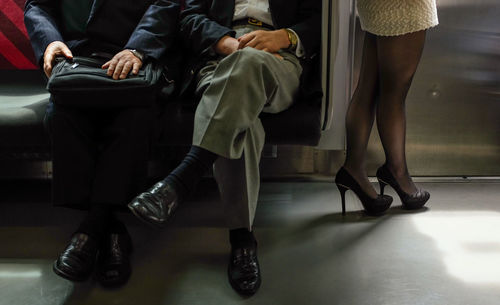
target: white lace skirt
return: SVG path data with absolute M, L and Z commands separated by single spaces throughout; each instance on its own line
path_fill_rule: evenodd
M 438 20 L 436 4 L 436 0 L 357 0 L 357 7 L 361 23 L 362 29 L 373 34 L 380 36 L 393 36 L 402 35 L 427 29 L 438 25 Z

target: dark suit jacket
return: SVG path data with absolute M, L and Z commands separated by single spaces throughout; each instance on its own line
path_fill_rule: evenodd
M 43 55 L 47 46 L 54 41 L 64 41 L 72 51 L 77 54 L 83 49 L 90 48 L 103 52 L 116 53 L 124 49 L 136 49 L 141 51 L 150 59 L 161 61 L 167 63 L 171 62 L 168 57 L 176 56 L 172 53 L 178 31 L 179 0 L 94 0 L 90 16 L 87 22 L 85 34 L 75 33 L 65 33 L 61 26 L 61 4 L 60 0 L 27 0 L 25 6 L 25 22 L 35 54 L 39 64 L 43 63 Z
M 235 0 L 187 0 L 185 9 L 181 14 L 181 36 L 189 54 L 188 63 L 189 69 L 182 87 L 183 92 L 190 91 L 194 77 L 199 69 L 205 65 L 206 61 L 210 59 L 211 49 L 223 36 L 228 35 L 234 36 L 235 32 L 231 28 L 235 4 Z M 297 33 L 305 49 L 306 56 L 301 60 L 304 71 L 302 81 L 302 88 L 305 95 L 316 93 L 320 90 L 320 77 L 318 73 L 311 74 L 314 63 L 318 64 L 321 36 L 321 0 L 269 0 L 270 8 L 274 25 L 277 29 L 284 28 L 290 28 Z

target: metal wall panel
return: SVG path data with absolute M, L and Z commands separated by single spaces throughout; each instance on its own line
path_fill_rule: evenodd
M 407 157 L 410 170 L 414 175 L 427 176 L 500 176 L 500 0 L 480 1 L 475 0 L 463 1 L 439 0 L 438 5 L 440 25 L 428 31 L 427 41 L 422 59 L 407 100 L 408 127 L 407 134 Z M 385 160 L 378 135 L 375 130 L 369 145 L 369 166 L 371 174 Z M 357 54 L 362 44 L 357 43 Z

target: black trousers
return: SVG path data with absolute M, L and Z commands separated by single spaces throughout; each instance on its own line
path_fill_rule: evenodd
M 95 204 L 125 205 L 145 187 L 147 176 L 147 166 L 155 118 L 154 108 L 93 109 L 72 108 L 50 103 L 46 113 L 45 123 L 51 136 L 53 160 L 53 201 L 55 205 L 82 209 L 86 209 Z

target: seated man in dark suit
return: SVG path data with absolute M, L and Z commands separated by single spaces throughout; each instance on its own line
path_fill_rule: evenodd
M 311 61 L 319 52 L 321 29 L 321 0 L 264 0 L 256 1 L 234 0 L 187 0 L 185 9 L 181 14 L 181 34 L 190 57 L 188 73 L 182 91 L 194 93 L 201 98 L 196 110 L 192 148 L 183 161 L 168 177 L 134 199 L 128 206 L 136 216 L 150 223 L 162 225 L 173 212 L 178 204 L 192 189 L 201 176 L 213 165 L 226 213 L 232 248 L 228 274 L 230 283 L 235 290 L 244 295 L 253 295 L 260 286 L 261 281 L 257 255 L 257 245 L 252 229 L 259 189 L 259 163 L 265 135 L 259 116 L 261 112 L 276 113 L 286 110 L 294 103 L 310 73 Z
M 129 259 L 131 240 L 125 226 L 114 216 L 114 211 L 130 201 L 132 196 L 143 187 L 146 179 L 152 124 L 156 115 L 155 107 L 85 108 L 63 106 L 52 101 L 47 111 L 46 122 L 51 135 L 53 158 L 53 201 L 56 205 L 88 210 L 87 216 L 79 226 L 68 245 L 54 264 L 54 270 L 58 275 L 73 281 L 83 281 L 91 274 L 96 264 L 99 282 L 106 286 L 116 286 L 126 283 L 131 273 Z M 75 55 L 90 56 L 95 53 L 111 55 L 109 61 L 101 67 L 107 70 L 108 76 L 116 80 L 127 78 L 130 73 L 137 74 L 145 61 L 153 61 L 173 67 L 168 61 L 174 51 L 173 45 L 178 29 L 179 4 L 177 0 L 148 0 L 142 1 L 118 0 L 27 0 L 25 8 L 25 21 L 35 54 L 47 77 L 51 75 L 56 56 L 71 58 Z

